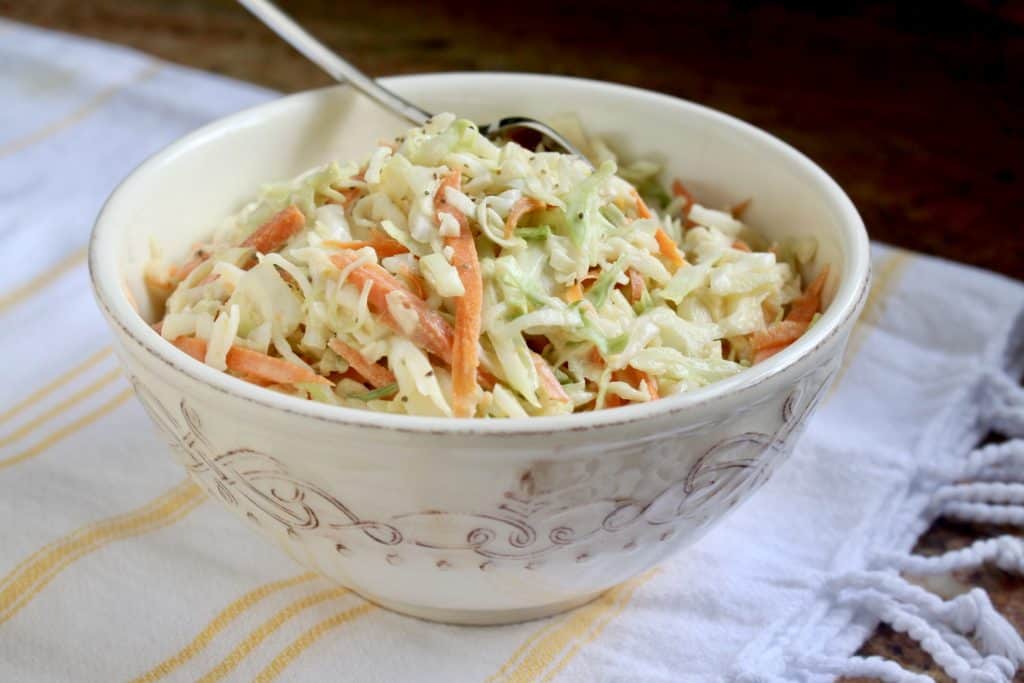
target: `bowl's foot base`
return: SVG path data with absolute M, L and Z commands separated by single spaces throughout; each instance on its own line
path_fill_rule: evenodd
M 600 591 L 570 600 L 530 607 L 493 610 L 445 609 L 393 601 L 357 591 L 366 599 L 390 611 L 430 621 L 458 625 L 498 625 L 519 623 L 551 616 L 583 605 L 598 597 L 604 591 Z

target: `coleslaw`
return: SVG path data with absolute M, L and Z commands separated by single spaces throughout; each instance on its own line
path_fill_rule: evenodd
M 746 204 L 724 211 L 701 205 L 678 179 L 667 192 L 658 180 L 661 169 L 648 161 L 622 165 L 604 142 L 586 137 L 575 120 L 561 122 L 596 165 L 568 155 L 487 140 L 472 122 L 445 113 L 393 140 L 382 143 L 363 162 L 329 163 L 290 181 L 265 187 L 256 198 L 226 220 L 180 264 L 168 263 L 156 252 L 145 270 L 150 292 L 164 302 L 164 317 L 155 326 L 163 337 L 207 365 L 269 389 L 334 405 L 405 414 L 468 417 L 519 417 L 561 414 L 651 401 L 729 377 L 781 350 L 801 336 L 817 319 L 827 267 L 805 288 L 800 273 L 815 256 L 813 241 L 767 245 L 740 220 Z

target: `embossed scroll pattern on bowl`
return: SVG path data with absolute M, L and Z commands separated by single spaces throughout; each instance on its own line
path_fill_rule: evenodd
M 169 410 L 140 380 L 132 378 L 136 394 L 154 421 L 170 439 L 170 446 L 205 490 L 258 525 L 275 524 L 291 538 L 318 537 L 332 542 L 341 555 L 350 554 L 358 537 L 381 549 L 385 560 L 394 565 L 401 560 L 394 547 L 405 546 L 459 553 L 473 553 L 483 570 L 496 560 L 523 560 L 529 569 L 538 560 L 558 550 L 640 527 L 666 527 L 659 540 L 670 538 L 675 524 L 685 519 L 698 526 L 722 515 L 711 508 L 734 506 L 766 481 L 808 413 L 820 399 L 831 369 L 822 368 L 800 381 L 783 403 L 776 434 L 749 431 L 725 437 L 706 450 L 682 475 L 666 482 L 643 499 L 625 498 L 606 491 L 604 497 L 565 495 L 573 485 L 573 476 L 553 477 L 562 482 L 562 488 L 537 490 L 535 472 L 531 469 L 490 509 L 477 511 L 445 510 L 398 511 L 381 520 L 365 518 L 333 494 L 314 483 L 294 477 L 283 462 L 269 453 L 242 445 L 217 449 L 205 433 L 201 417 L 185 398 L 180 398 L 175 410 Z M 423 524 L 428 518 L 450 529 L 442 538 L 435 538 L 423 530 L 440 528 L 438 524 Z M 673 440 L 669 437 L 656 445 L 670 460 L 673 455 Z M 447 570 L 451 565 L 447 560 L 437 560 L 436 567 Z M 589 553 L 580 553 L 574 556 L 579 563 L 589 559 Z M 583 513 L 573 515 L 574 497 Z M 595 478 L 585 473 L 575 478 L 579 481 Z M 623 549 L 628 550 L 636 543 L 628 540 Z

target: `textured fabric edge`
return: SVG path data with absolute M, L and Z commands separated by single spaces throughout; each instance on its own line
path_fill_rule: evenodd
M 1010 683 L 1024 662 L 1024 639 L 993 607 L 986 592 L 976 588 L 947 600 L 905 579 L 901 572 L 923 577 L 991 563 L 1007 571 L 1024 574 L 1024 540 L 1014 535 L 980 540 L 965 548 L 929 558 L 911 553 L 914 543 L 940 515 L 967 521 L 1024 525 L 1024 391 L 1017 382 L 1024 371 L 1024 306 L 982 355 L 970 380 L 929 423 L 916 447 L 915 475 L 891 494 L 892 505 L 879 505 L 864 525 L 888 530 L 871 543 L 854 533 L 836 555 L 835 567 L 824 578 L 810 604 L 800 604 L 742 651 L 732 678 L 743 683 L 832 680 L 839 676 L 865 676 L 895 683 L 923 683 L 934 678 L 911 671 L 888 659 L 853 655 L 881 621 L 913 638 L 954 681 Z M 997 431 L 1008 439 L 1002 444 L 977 447 L 988 432 Z M 888 527 L 877 523 L 884 514 Z

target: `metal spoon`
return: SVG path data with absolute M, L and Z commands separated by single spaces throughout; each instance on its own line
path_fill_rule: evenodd
M 269 0 L 239 0 L 239 2 L 269 28 L 340 83 L 347 83 L 382 106 L 417 126 L 423 126 L 433 115 L 381 85 L 335 53 L 316 39 Z M 575 155 L 589 163 L 586 157 L 565 138 L 549 126 L 534 119 L 518 116 L 510 116 L 485 125 L 479 125 L 480 132 L 491 139 L 505 139 L 514 140 L 531 148 L 542 142 L 546 149 Z

